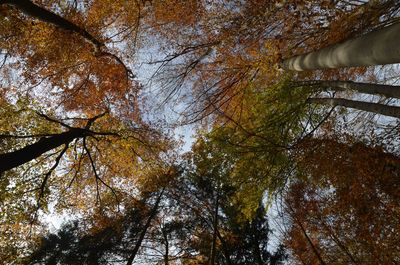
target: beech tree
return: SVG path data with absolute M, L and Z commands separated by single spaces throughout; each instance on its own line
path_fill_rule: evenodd
M 270 232 L 265 214 L 272 201 L 287 190 L 288 220 L 294 224 L 286 242 L 297 262 L 326 264 L 336 262 L 365 263 L 397 262 L 396 251 L 383 251 L 383 244 L 395 244 L 390 239 L 398 229 L 397 225 L 382 226 L 383 209 L 374 206 L 381 216 L 364 215 L 366 200 L 363 193 L 345 188 L 348 179 L 354 180 L 351 186 L 371 194 L 369 198 L 389 209 L 398 189 L 391 173 L 396 172 L 396 157 L 374 147 L 374 140 L 362 138 L 364 145 L 349 143 L 339 137 L 332 141 L 326 138 L 346 116 L 335 108 L 340 106 L 399 118 L 399 90 L 392 79 L 372 68 L 347 68 L 342 66 L 395 62 L 400 2 L 396 0 L 369 1 L 349 0 L 300 0 L 164 1 L 86 0 L 80 1 L 0 0 L 0 255 L 8 264 L 30 255 L 29 250 L 46 231 L 41 222 L 48 211 L 63 212 L 80 218 L 77 223 L 46 239 L 34 256 L 43 262 L 73 262 L 74 255 L 80 263 L 111 262 L 116 256 L 124 263 L 133 264 L 139 260 L 148 263 L 279 264 L 285 256 L 284 247 L 278 247 L 276 253 L 267 248 Z M 396 47 L 376 57 L 369 54 L 360 61 L 357 56 L 328 70 L 284 73 L 278 66 L 282 59 L 317 51 L 306 56 L 318 60 L 328 50 L 343 50 L 338 42 L 364 48 L 369 43 L 373 52 L 382 52 L 382 42 L 386 33 L 389 47 Z M 179 141 L 171 140 L 177 124 L 169 124 L 170 115 L 162 110 L 180 112 L 179 121 L 204 125 L 190 153 L 182 156 L 175 147 Z M 362 120 L 356 126 L 340 127 L 342 137 L 351 130 L 359 136 L 395 135 L 398 120 L 379 118 L 371 131 L 359 129 L 375 120 Z M 349 238 L 354 234 L 360 243 L 364 240 L 352 224 L 362 227 L 369 236 L 360 247 Z M 342 189 L 347 192 L 351 211 L 343 210 L 345 217 L 340 216 L 340 208 L 344 208 Z M 374 173 L 357 159 L 358 155 L 384 173 Z M 386 137 L 382 142 L 391 142 L 390 151 L 396 153 L 397 138 Z M 370 219 L 375 226 L 391 236 L 386 238 L 366 225 Z M 368 255 L 368 247 L 387 253 L 388 259 L 375 253 Z M 373 236 L 384 239 L 382 246 L 371 240 Z M 350 55 L 357 55 L 367 50 L 360 48 Z M 320 147 L 319 155 L 312 150 L 312 145 Z M 180 171 L 168 173 L 178 163 Z M 355 203 L 359 200 L 365 205 L 360 210 Z M 392 190 L 384 186 L 384 180 L 392 184 Z M 379 123 L 392 122 L 386 129 Z M 332 245 L 332 253 L 327 253 L 327 244 Z M 71 242 L 71 250 L 67 251 L 66 242 Z M 369 94 L 364 102 L 359 95 Z M 337 190 L 337 194 L 330 194 L 331 188 Z M 321 162 L 324 155 L 332 158 Z M 49 254 L 45 250 L 54 243 Z M 332 209 L 323 205 L 332 202 Z
M 313 263 L 318 264 L 370 264 L 379 263 L 394 264 L 398 262 L 398 250 L 392 240 L 397 241 L 398 218 L 391 218 L 398 207 L 398 187 L 395 180 L 399 171 L 400 161 L 398 156 L 388 153 L 379 146 L 369 146 L 358 141 L 344 142 L 334 138 L 322 139 L 314 138 L 303 142 L 299 149 L 298 162 L 300 169 L 298 178 L 291 183 L 286 199 L 287 214 L 292 219 L 292 226 L 287 237 L 287 246 L 293 251 L 295 259 L 301 264 Z
M 264 206 L 260 201 L 252 217 L 246 217 L 241 210 L 240 204 L 243 203 L 236 197 L 236 188 L 232 184 L 229 178 L 232 170 L 232 158 L 229 153 L 225 153 L 208 139 L 201 137 L 193 147 L 192 151 L 186 155 L 178 181 L 172 189 L 170 195 L 171 200 L 176 202 L 179 210 L 179 217 L 175 216 L 185 231 L 175 244 L 184 250 L 187 255 L 183 255 L 182 261 L 192 264 L 272 264 L 280 264 L 286 257 L 283 246 L 279 246 L 274 252 L 269 249 L 271 243 L 270 238 L 272 233 L 269 226 Z
M 0 221 L 2 229 L 2 248 L 8 249 L 10 256 L 4 254 L 5 257 L 18 257 L 26 247 L 22 247 L 30 230 L 39 229 L 41 215 L 49 211 L 50 206 L 61 212 L 67 210 L 89 216 L 97 207 L 113 215 L 127 203 L 137 190 L 152 182 L 152 174 L 163 171 L 163 164 L 159 156 L 163 151 L 168 149 L 167 139 L 143 124 L 125 123 L 108 113 L 102 113 L 96 116 L 87 118 L 58 116 L 53 113 L 44 114 L 36 110 L 26 102 L 22 101 L 13 106 L 3 101 L 0 122 L 2 172 L 0 183 L 2 188 Z M 20 252 L 15 254 L 13 248 Z
M 400 87 L 391 85 L 379 84 L 368 83 L 348 81 L 324 81 L 310 81 L 296 82 L 293 84 L 294 86 L 299 85 L 315 86 L 316 89 L 320 89 L 324 88 L 328 90 L 337 91 L 356 91 L 360 93 L 374 95 L 382 95 L 389 98 L 400 98 Z
M 160 202 L 163 195 L 163 189 L 160 192 L 152 194 L 144 194 L 143 198 L 135 202 L 123 215 L 111 218 L 101 226 L 99 220 L 96 220 L 97 226 L 90 229 L 92 231 L 82 231 L 84 224 L 76 221 L 66 224 L 55 234 L 50 234 L 43 238 L 35 251 L 21 263 L 26 264 L 52 264 L 56 263 L 69 264 L 75 264 L 78 262 L 82 264 L 107 264 L 111 261 L 117 259 L 126 261 L 126 264 L 132 264 L 140 249 L 144 238 L 151 223 L 153 222 L 160 207 Z
M 83 231 L 80 224 L 65 227 L 55 234 L 43 238 L 39 246 L 27 260 L 26 264 L 48 264 L 52 262 L 63 262 L 68 265 L 78 261 L 84 264 L 90 264 L 94 262 L 105 264 L 116 259 L 127 264 L 137 260 L 147 262 L 169 264 L 173 262 L 223 264 L 264 264 L 279 265 L 286 257 L 284 246 L 280 246 L 273 252 L 269 250 L 271 232 L 265 210 L 261 202 L 254 216 L 249 219 L 244 220 L 242 214 L 230 197 L 235 192 L 223 175 L 227 173 L 226 163 L 220 164 L 216 153 L 210 156 L 210 151 L 204 143 L 200 141 L 180 166 L 181 168 L 166 188 L 154 193 L 152 202 L 144 197 L 144 201 L 137 202 L 123 214 L 119 217 L 102 217 L 106 221 L 99 221 L 95 219 L 96 225 L 90 230 Z M 157 255 L 161 249 L 163 255 Z
M 298 56 L 284 60 L 282 64 L 283 69 L 299 71 L 320 69 L 329 68 L 366 66 L 387 64 L 400 63 L 400 55 L 398 49 L 398 41 L 396 37 L 400 32 L 400 24 L 397 23 L 371 32 L 354 39 L 348 40 L 342 43 L 327 47 L 321 50 L 303 55 Z
M 347 108 L 351 108 L 364 111 L 380 114 L 397 118 L 400 118 L 400 107 L 394 106 L 390 106 L 382 104 L 365 102 L 339 98 L 310 98 L 306 101 L 309 103 L 323 104 L 334 107 L 337 106 L 342 106 Z

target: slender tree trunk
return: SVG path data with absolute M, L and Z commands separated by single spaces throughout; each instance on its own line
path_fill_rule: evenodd
M 323 259 L 322 258 L 319 252 L 309 236 L 308 235 L 301 221 L 296 217 L 294 209 L 289 205 L 288 206 L 289 208 L 293 215 L 292 215 L 294 220 L 298 225 L 303 234 L 310 246 L 313 252 L 316 256 L 320 264 L 321 265 L 327 265 Z
M 259 236 L 256 229 L 254 221 L 253 223 L 252 221 L 251 225 L 253 236 L 252 235 L 252 240 L 253 254 L 258 265 L 264 265 L 264 262 L 263 262 L 259 246 Z
M 381 29 L 376 30 L 356 38 L 345 41 L 339 44 L 329 46 L 320 50 L 306 54 L 297 56 L 284 60 L 281 65 L 282 69 L 299 71 L 321 69 L 332 68 L 349 67 L 366 66 L 387 64 L 400 63 L 400 22 Z
M 365 83 L 349 81 L 308 81 L 303 84 L 308 84 L 314 86 L 319 86 L 328 88 L 332 90 L 340 91 L 347 90 L 353 90 L 361 93 L 375 95 L 381 95 L 392 98 L 396 98 L 400 99 L 400 86 L 396 86 L 377 84 Z M 301 84 L 304 82 L 298 82 Z
M 220 233 L 218 229 L 217 230 L 217 235 L 219 240 L 220 240 L 224 254 L 226 262 L 227 265 L 231 265 L 233 264 L 230 258 L 230 256 L 227 246 L 226 242 Z
M 137 242 L 128 259 L 127 264 L 128 265 L 132 265 L 135 258 L 139 250 L 143 240 L 150 225 L 155 216 L 156 216 L 158 208 L 160 202 L 165 189 L 164 187 L 158 196 L 156 201 L 145 224 L 145 225 L 142 230 Z
M 355 258 L 350 251 L 341 241 L 332 229 L 325 223 L 321 217 L 320 216 L 320 220 L 322 221 L 322 224 L 338 247 L 345 253 L 352 262 L 353 264 L 357 265 L 358 263 Z
M 213 265 L 215 264 L 216 250 L 216 245 L 218 229 L 218 217 L 219 199 L 219 195 L 217 190 L 215 205 L 215 208 L 213 224 L 213 238 L 212 242 L 211 255 L 209 265 Z
M 165 244 L 165 249 L 164 260 L 164 264 L 167 265 L 169 264 L 169 246 L 168 239 L 168 235 L 163 229 L 162 233 L 164 238 Z
M 72 32 L 77 33 L 87 41 L 93 45 L 95 55 L 101 57 L 109 57 L 115 60 L 124 67 L 126 73 L 127 79 L 136 77 L 132 72 L 117 55 L 106 51 L 104 43 L 102 42 L 90 33 L 83 28 L 58 15 L 39 6 L 29 0 L 0 0 L 0 5 L 6 4 L 11 5 L 15 7 L 25 14 L 41 21 L 49 23 L 54 25 L 59 28 Z
M 0 2 L 0 4 L 7 4 L 11 5 L 15 7 L 25 14 L 29 16 L 33 17 L 44 22 L 50 23 L 54 25 L 59 28 L 69 31 L 77 33 L 88 41 L 94 46 L 97 51 L 104 45 L 99 40 L 83 28 L 54 13 L 43 8 L 28 0 L 4 0 Z
M 339 98 L 311 98 L 307 100 L 308 103 L 312 103 L 328 105 L 333 106 L 341 106 L 355 109 L 374 113 L 397 118 L 400 118 L 400 107 L 394 106 L 389 106 L 382 104 L 365 102 L 350 100 Z
M 72 130 L 48 137 L 44 137 L 35 143 L 27 146 L 21 149 L 8 153 L 0 154 L 0 174 L 5 171 L 12 169 L 30 161 L 37 158 L 43 154 L 51 150 L 63 145 L 68 144 L 74 140 L 74 139 L 84 137 L 89 135 L 89 131 L 82 129 L 70 129 Z

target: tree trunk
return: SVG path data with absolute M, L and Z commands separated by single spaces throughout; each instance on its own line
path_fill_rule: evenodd
M 355 109 L 374 113 L 397 118 L 400 118 L 400 107 L 394 106 L 389 106 L 382 104 L 365 102 L 350 100 L 339 98 L 311 98 L 307 100 L 308 103 L 312 103 L 328 105 L 333 106 L 331 107 L 337 106 L 341 106 Z
M 217 235 L 219 240 L 220 240 L 221 244 L 224 254 L 226 262 L 227 265 L 231 265 L 233 264 L 230 258 L 230 255 L 228 250 L 226 241 L 224 239 L 220 233 L 218 229 L 215 231 L 217 231 Z
M 51 150 L 63 145 L 68 144 L 74 140 L 74 139 L 84 137 L 89 135 L 88 131 L 81 129 L 70 129 L 72 130 L 48 137 L 44 137 L 35 143 L 24 147 L 24 148 L 8 153 L 0 154 L 0 174 L 5 171 L 15 168 L 34 159 Z
M 165 249 L 164 260 L 164 264 L 167 265 L 169 264 L 169 250 L 168 235 L 167 233 L 163 228 L 162 233 L 164 238 L 165 244 Z
M 381 95 L 392 98 L 396 98 L 400 99 L 400 86 L 395 86 L 379 84 L 363 83 L 359 82 L 347 81 L 313 81 L 304 83 L 307 84 L 325 87 L 335 91 L 353 90 L 361 93 L 375 95 Z
M 216 195 L 215 208 L 213 224 L 213 238 L 211 251 L 211 255 L 209 265 L 213 265 L 215 264 L 216 250 L 216 245 L 218 229 L 218 216 L 219 200 L 219 196 L 218 191 Z
M 347 67 L 366 66 L 399 63 L 400 61 L 400 42 L 399 38 L 400 34 L 400 22 L 381 29 L 376 30 L 356 38 L 345 41 L 339 44 L 333 45 L 314 52 L 309 53 L 297 56 L 287 59 L 282 62 L 281 67 L 286 70 L 292 70 L 299 71 L 321 69 Z
M 320 264 L 321 265 L 327 265 L 325 261 L 322 258 L 318 250 L 314 244 L 311 239 L 308 235 L 301 221 L 296 217 L 294 209 L 289 205 L 288 206 L 289 208 L 292 213 L 292 216 L 295 222 L 299 227 L 310 246 L 313 252 L 316 256 Z
M 257 230 L 255 226 L 256 225 L 253 221 L 251 224 L 251 226 L 253 235 L 252 236 L 252 242 L 251 242 L 253 249 L 253 254 L 256 261 L 258 265 L 263 265 L 264 263 L 261 254 L 259 245 L 259 236 L 257 232 Z
M 25 14 L 29 16 L 33 17 L 44 22 L 50 23 L 54 25 L 59 28 L 77 33 L 88 41 L 94 46 L 97 51 L 103 46 L 103 43 L 101 42 L 83 28 L 82 28 L 62 17 L 58 15 L 39 6 L 28 0 L 5 0 L 1 1 L 0 0 L 0 4 L 7 4 L 11 5 L 15 7 Z
M 143 240 L 150 225 L 152 220 L 153 220 L 157 213 L 158 207 L 162 197 L 164 190 L 164 188 L 163 188 L 158 197 L 152 209 L 144 227 L 143 228 L 136 244 L 131 254 L 128 259 L 127 264 L 128 265 L 132 265 L 135 258 L 139 250 Z

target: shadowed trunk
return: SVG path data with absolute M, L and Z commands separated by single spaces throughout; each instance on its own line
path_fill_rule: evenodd
M 400 99 L 400 86 L 395 86 L 379 84 L 363 83 L 359 82 L 347 81 L 307 81 L 298 83 L 315 86 L 320 86 L 325 88 L 329 88 L 331 90 L 338 91 L 353 90 L 361 93 L 375 95 L 381 95 L 392 98 L 396 98 Z
M 252 242 L 251 242 L 253 249 L 253 254 L 258 265 L 264 265 L 260 249 L 260 240 L 257 230 L 255 222 L 252 222 L 251 225 L 253 235 L 252 238 Z
M 327 265 L 327 264 L 322 258 L 317 248 L 314 244 L 310 237 L 308 235 L 301 221 L 295 216 L 295 212 L 291 206 L 289 204 L 288 207 L 293 214 L 293 218 L 295 222 L 299 227 L 302 233 L 306 239 L 309 244 L 311 248 L 311 249 L 317 258 L 320 264 L 321 265 Z
M 157 213 L 158 207 L 162 197 L 164 190 L 163 188 L 162 190 L 157 198 L 157 199 L 152 209 L 144 227 L 143 227 L 142 231 L 134 248 L 132 251 L 132 252 L 128 259 L 127 264 L 128 265 L 132 265 L 135 258 L 139 250 L 143 240 L 150 225 L 152 220 L 153 220 Z
M 298 71 L 322 69 L 333 68 L 366 66 L 399 63 L 400 61 L 400 42 L 399 38 L 400 34 L 400 23 L 397 23 L 368 33 L 357 38 L 351 39 L 335 45 L 329 46 L 320 50 L 313 52 L 297 56 L 287 59 L 282 62 L 281 67 L 286 70 L 293 70 Z
M 165 243 L 165 247 L 164 260 L 164 264 L 167 265 L 169 264 L 169 247 L 168 236 L 167 232 L 163 229 L 162 228 L 162 232 Z
M 219 200 L 219 196 L 218 191 L 216 195 L 215 208 L 213 224 L 213 238 L 211 250 L 211 255 L 209 265 L 213 265 L 215 264 L 216 250 L 216 245 L 218 229 L 218 216 Z
M 28 0 L 4 0 L 0 1 L 0 5 L 3 4 L 7 4 L 11 5 L 15 7 L 22 12 L 27 15 L 35 18 L 44 22 L 50 23 L 62 29 L 69 31 L 74 32 L 80 35 L 92 44 L 93 44 L 96 50 L 99 50 L 104 44 L 97 39 L 91 34 L 84 29 L 71 22 L 64 18 L 54 13 L 43 8 Z
M 227 265 L 231 265 L 233 264 L 230 258 L 229 250 L 228 250 L 226 241 L 225 240 L 220 233 L 218 229 L 215 231 L 217 231 L 217 235 L 219 240 L 220 240 L 221 244 L 225 259 Z
M 43 154 L 51 150 L 63 145 L 68 144 L 75 139 L 83 137 L 90 135 L 88 131 L 83 129 L 70 129 L 72 130 L 55 135 L 41 138 L 40 140 L 33 144 L 28 145 L 21 149 L 8 153 L 0 154 L 0 174 L 5 171 L 15 168 L 21 165 L 39 157 Z
M 382 104 L 365 102 L 350 100 L 339 98 L 311 98 L 306 101 L 310 103 L 322 104 L 332 106 L 341 106 L 355 109 L 374 113 L 393 117 L 400 118 L 400 107 L 394 106 L 389 106 Z

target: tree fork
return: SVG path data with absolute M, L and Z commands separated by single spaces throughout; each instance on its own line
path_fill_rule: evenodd
M 51 150 L 60 146 L 68 144 L 77 138 L 81 138 L 90 135 L 90 132 L 84 129 L 74 128 L 70 130 L 53 136 L 40 138 L 37 142 L 27 146 L 21 149 L 8 153 L 0 154 L 0 174 L 5 171 L 12 169 L 30 161 L 37 158 L 43 154 Z

